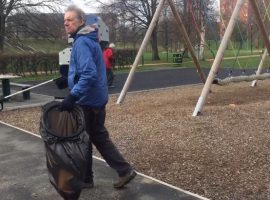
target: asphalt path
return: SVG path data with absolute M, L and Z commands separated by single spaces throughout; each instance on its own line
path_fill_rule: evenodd
M 130 85 L 128 92 L 133 91 L 137 91 L 154 89 L 172 87 L 176 86 L 194 84 L 198 84 L 203 83 L 201 79 L 195 68 L 169 68 L 171 69 L 151 70 L 152 71 L 135 72 L 132 82 Z M 56 87 L 54 81 L 49 83 L 35 88 L 31 91 L 38 94 L 42 94 L 57 97 L 64 97 L 68 93 L 68 89 L 60 90 Z M 128 76 L 128 73 L 123 73 L 119 74 L 115 74 L 114 88 L 109 88 L 109 94 L 115 94 L 120 93 L 123 87 Z M 253 69 L 248 70 L 244 71 L 238 69 L 232 71 L 232 76 L 237 76 L 243 74 L 248 75 L 253 74 L 255 70 Z M 223 78 L 227 77 L 231 71 L 230 69 L 223 69 L 218 72 L 217 78 Z M 203 69 L 206 78 L 209 72 L 209 69 Z M 42 82 L 27 82 L 32 85 L 36 85 Z
M 37 135 L 17 129 L 0 122 L 0 179 L 1 183 L 0 186 L 1 200 L 61 200 L 60 196 L 49 182 L 48 171 L 46 165 L 46 150 L 43 141 Z M 93 160 L 93 170 L 95 175 L 94 179 L 95 187 L 92 189 L 86 189 L 81 192 L 80 200 L 126 200 L 130 199 L 135 200 L 162 200 L 166 199 L 173 200 L 207 200 L 205 198 L 157 180 L 139 173 L 132 182 L 119 191 L 113 188 L 112 182 L 117 179 L 117 173 L 107 166 L 105 162 L 95 157 Z

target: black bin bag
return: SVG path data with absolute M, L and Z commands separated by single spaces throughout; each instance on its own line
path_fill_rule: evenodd
M 85 124 L 82 110 L 77 106 L 75 106 L 74 110 L 70 112 L 64 111 L 62 112 L 59 110 L 60 102 L 54 101 L 43 106 L 40 127 L 40 134 L 45 144 L 46 158 L 46 162 L 50 181 L 60 195 L 67 200 L 76 200 L 79 198 L 81 191 L 81 184 L 85 175 L 86 170 L 89 169 L 88 167 L 90 159 L 89 137 L 85 130 Z

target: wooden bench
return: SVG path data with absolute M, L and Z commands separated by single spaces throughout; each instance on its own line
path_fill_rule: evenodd
M 23 90 L 27 89 L 32 86 L 30 84 L 26 84 L 18 83 L 11 82 L 10 85 L 13 86 L 19 87 Z M 26 90 L 28 91 L 24 91 L 23 94 L 23 99 L 26 100 L 30 99 L 30 90 Z

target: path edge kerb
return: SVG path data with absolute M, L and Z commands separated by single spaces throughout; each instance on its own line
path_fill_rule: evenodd
M 172 185 L 165 182 L 149 176 L 139 172 L 136 173 L 141 176 L 149 179 L 160 184 L 164 185 L 168 187 L 179 191 L 187 194 L 200 199 L 203 200 L 211 200 L 209 199 L 196 194 L 182 189 L 178 187 Z M 2 121 L 0 121 L 0 123 L 12 128 L 19 130 L 23 132 L 39 138 L 41 139 L 41 136 L 39 135 L 26 130 L 12 125 L 4 122 Z M 93 158 L 103 162 L 106 162 L 103 159 L 96 156 L 93 156 Z

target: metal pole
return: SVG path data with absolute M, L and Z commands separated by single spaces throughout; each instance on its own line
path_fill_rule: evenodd
M 265 42 L 265 45 L 269 54 L 270 51 L 270 44 L 267 32 L 266 31 L 266 30 L 260 15 L 260 12 L 256 3 L 255 0 L 249 0 L 250 3 L 253 9 L 255 17 L 256 17 L 258 24 L 261 30 L 262 36 Z
M 215 77 L 217 73 L 225 51 L 227 46 L 233 30 L 235 26 L 241 7 L 243 4 L 245 0 L 238 0 L 229 22 L 228 26 L 226 29 L 219 48 L 209 73 L 205 84 L 202 91 L 201 95 L 198 100 L 197 104 L 193 113 L 193 116 L 197 116 L 202 110 L 202 108 L 205 102 L 205 100 L 210 91 L 210 88 Z
M 256 72 L 256 75 L 260 75 L 263 69 L 263 66 L 268 55 L 267 49 L 265 48 L 264 52 L 261 59 L 260 63 Z M 251 87 L 255 87 L 257 83 L 257 80 L 254 80 L 251 85 Z
M 180 40 L 182 40 L 184 37 L 185 44 L 186 42 L 187 47 L 189 50 L 192 57 L 194 63 L 200 76 L 204 84 L 206 79 L 202 70 L 201 69 L 199 62 L 194 51 L 191 43 L 189 39 L 189 37 L 187 33 L 184 25 L 179 14 L 174 5 L 174 2 L 171 0 L 167 0 L 171 8 L 172 12 L 174 16 L 178 26 L 177 27 L 181 35 L 178 35 Z
M 0 107 L 1 105 L 0 110 L 1 112 L 3 109 L 4 100 L 5 100 L 11 97 L 24 92 L 40 86 L 56 80 L 57 79 L 52 79 L 50 80 L 49 80 L 34 86 L 28 88 L 14 93 L 4 97 L 5 98 L 0 99 Z
M 142 43 L 136 56 L 129 74 L 127 79 L 121 92 L 119 98 L 118 96 L 117 104 L 118 104 L 122 103 L 124 99 L 128 89 L 132 81 L 135 71 L 136 67 L 137 67 L 140 60 L 148 42 L 150 38 L 154 28 L 155 28 L 158 21 L 159 16 L 161 12 L 162 8 L 163 5 L 165 0 L 160 0 L 159 4 L 156 10 L 149 27 L 144 38 Z
M 46 84 L 52 82 L 56 80 L 57 79 L 52 79 L 47 81 L 46 81 L 31 87 L 25 89 L 14 93 L 4 97 L 3 99 L 7 99 L 18 94 L 22 93 L 26 91 L 28 91 L 35 88 Z

